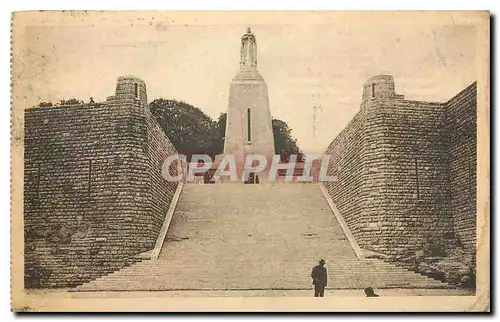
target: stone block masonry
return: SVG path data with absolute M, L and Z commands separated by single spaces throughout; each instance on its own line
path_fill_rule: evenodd
M 404 100 L 403 96 L 395 94 L 393 76 L 381 75 L 369 79 L 364 86 L 361 109 L 351 122 L 332 142 L 324 154 L 331 154 L 328 174 L 337 176 L 338 181 L 324 184 L 359 244 L 363 248 L 383 254 L 409 268 L 418 269 L 419 257 L 433 258 L 446 257 L 459 248 L 469 254 L 475 254 L 476 214 L 476 83 L 472 84 L 446 103 L 440 103 Z
M 447 102 L 448 109 L 447 122 L 450 137 L 449 142 L 450 166 L 450 187 L 451 209 L 455 230 L 460 237 L 461 242 L 469 248 L 476 248 L 476 200 L 477 134 L 477 117 L 476 112 L 477 100 L 477 88 L 475 82 Z
M 27 109 L 25 113 L 25 174 L 24 205 L 25 263 L 25 288 L 70 287 L 81 284 L 118 269 L 138 260 L 134 256 L 153 248 L 177 184 L 161 179 L 161 165 L 166 156 L 177 153 L 164 134 L 147 107 L 145 82 L 133 77 L 119 77 L 116 94 L 103 103 L 83 105 Z

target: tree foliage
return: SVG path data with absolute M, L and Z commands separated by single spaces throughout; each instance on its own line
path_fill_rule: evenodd
M 60 100 L 60 105 L 77 105 L 84 104 L 84 101 L 78 100 L 74 98 L 71 98 L 67 100 Z
M 287 161 L 291 155 L 297 155 L 297 161 L 303 161 L 303 155 L 298 146 L 296 140 L 292 137 L 291 133 L 292 131 L 287 124 L 287 123 L 281 120 L 272 118 L 272 124 L 275 148 L 275 153 L 280 155 L 282 159 Z
M 214 156 L 213 144 L 216 127 L 216 122 L 198 108 L 181 101 L 164 99 L 160 98 L 152 101 L 149 105 L 152 113 L 155 117 L 165 133 L 179 153 L 187 155 L 188 159 L 192 154 L 201 153 L 208 154 Z
M 221 113 L 217 121 L 216 122 L 216 127 L 214 135 L 214 152 L 217 156 L 217 154 L 221 154 L 223 153 L 224 145 L 224 141 L 226 125 L 227 115 L 226 113 Z
M 36 106 L 41 108 L 46 107 L 62 106 L 73 105 L 79 105 L 84 104 L 84 101 L 80 100 L 78 100 L 75 98 L 71 98 L 67 100 L 65 100 L 63 99 L 59 101 L 60 102 L 55 104 L 51 102 L 41 102 Z
M 50 107 L 54 106 L 52 102 L 41 102 L 36 106 L 39 107 Z

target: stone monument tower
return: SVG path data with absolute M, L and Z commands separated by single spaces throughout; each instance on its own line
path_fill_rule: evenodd
M 269 103 L 267 86 L 264 80 L 257 70 L 257 45 L 256 38 L 249 27 L 241 39 L 240 66 L 240 70 L 232 81 L 230 86 L 229 103 L 227 113 L 227 119 L 224 146 L 224 155 L 230 154 L 235 156 L 239 176 L 244 169 L 244 164 L 245 156 L 249 154 L 259 154 L 265 156 L 269 165 L 275 152 L 272 124 Z

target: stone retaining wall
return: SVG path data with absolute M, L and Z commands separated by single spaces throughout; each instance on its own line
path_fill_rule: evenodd
M 136 261 L 135 255 L 153 248 L 177 184 L 161 179 L 161 164 L 166 157 L 176 152 L 155 121 L 143 99 L 120 99 L 121 92 L 114 97 L 104 103 L 85 105 L 27 109 L 25 113 L 25 173 L 24 206 L 25 260 L 25 288 L 48 287 L 69 287 L 84 283 Z M 139 92 L 145 97 L 145 84 L 139 82 Z M 118 82 L 129 83 L 136 78 L 120 78 Z M 125 86 L 117 86 L 122 92 Z
M 395 94 L 392 77 L 384 75 L 370 79 L 364 86 L 362 106 L 357 115 L 329 146 L 325 153 L 331 155 L 328 174 L 337 176 L 338 181 L 324 184 L 352 232 L 360 247 L 380 253 L 408 268 L 418 270 L 421 263 L 426 262 L 431 257 L 434 264 L 443 258 L 457 255 L 467 259 L 467 266 L 476 267 L 470 255 L 475 254 L 476 210 L 475 206 L 476 166 L 475 152 L 476 148 L 476 83 L 472 84 L 447 103 L 439 103 L 404 100 L 403 96 Z

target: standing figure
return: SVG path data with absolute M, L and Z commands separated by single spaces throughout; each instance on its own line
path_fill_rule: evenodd
M 242 68 L 246 67 L 257 68 L 257 47 L 255 35 L 251 32 L 251 28 L 249 26 L 247 29 L 247 33 L 242 36 L 241 41 L 242 45 L 241 46 L 241 50 L 240 67 Z
M 374 291 L 372 287 L 368 287 L 364 289 L 364 290 L 366 297 L 379 297 L 379 295 L 377 295 Z
M 326 267 L 325 269 L 325 266 L 324 268 L 325 262 L 324 258 L 319 261 L 319 265 L 315 266 L 312 270 L 311 276 L 313 280 L 313 285 L 315 286 L 315 290 L 314 297 L 323 297 L 324 295 L 324 290 L 327 285 L 327 280 L 328 280 Z

